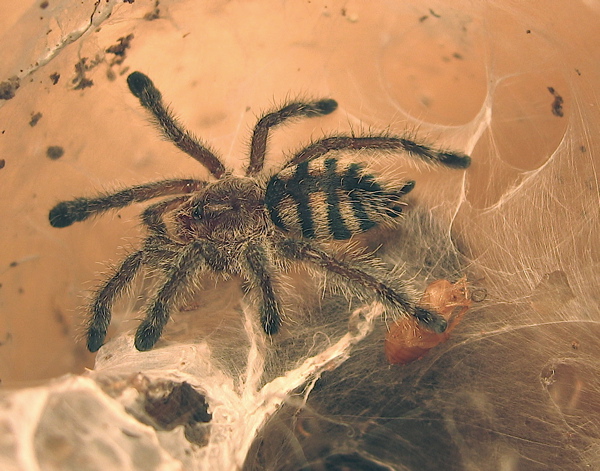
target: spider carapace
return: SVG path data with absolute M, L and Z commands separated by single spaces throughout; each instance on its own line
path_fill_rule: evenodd
M 262 326 L 267 334 L 274 334 L 280 329 L 282 313 L 276 281 L 279 273 L 295 262 L 303 262 L 323 271 L 357 295 L 367 299 L 374 296 L 397 314 L 413 316 L 428 329 L 442 333 L 448 324 L 441 315 L 419 307 L 408 282 L 393 276 L 371 256 L 362 256 L 350 261 L 342 260 L 328 252 L 327 243 L 333 240 L 343 241 L 379 225 L 396 225 L 403 206 L 402 197 L 414 188 L 413 180 L 390 184 L 353 158 L 359 151 L 382 152 L 404 152 L 427 162 L 460 169 L 469 167 L 470 157 L 459 153 L 440 151 L 406 138 L 387 135 L 353 136 L 332 136 L 315 141 L 292 156 L 279 171 L 270 177 L 262 176 L 269 130 L 292 119 L 323 116 L 333 112 L 338 104 L 332 99 L 290 103 L 280 109 L 263 115 L 254 127 L 245 176 L 234 176 L 210 148 L 190 134 L 174 117 L 151 80 L 141 72 L 133 72 L 127 79 L 130 90 L 147 110 L 164 137 L 207 168 L 215 179 L 211 182 L 194 179 L 172 179 L 139 185 L 112 193 L 60 202 L 49 213 L 51 226 L 62 228 L 105 211 L 157 198 L 161 199 L 143 210 L 141 220 L 148 233 L 140 249 L 128 255 L 96 291 L 90 306 L 90 315 L 87 327 L 87 348 L 96 352 L 104 343 L 114 302 L 144 266 L 159 273 L 160 280 L 146 307 L 146 314 L 135 335 L 135 347 L 142 352 L 151 349 L 158 340 L 171 314 L 186 295 L 195 289 L 198 277 L 207 273 L 239 277 L 258 294 L 258 308 Z

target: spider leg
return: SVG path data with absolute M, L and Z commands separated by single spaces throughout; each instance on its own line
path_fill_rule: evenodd
M 97 293 L 91 307 L 91 318 L 87 330 L 87 347 L 89 351 L 96 352 L 103 344 L 111 317 L 111 310 L 114 300 L 121 294 L 124 289 L 133 279 L 142 264 L 143 256 L 143 251 L 138 251 L 129 255 L 121 264 L 112 277 L 108 279 Z
M 185 246 L 166 273 L 166 280 L 158 290 L 148 307 L 146 317 L 139 326 L 135 335 L 135 347 L 140 351 L 146 351 L 151 349 L 161 336 L 164 327 L 175 304 L 190 284 L 190 279 L 200 270 L 206 267 L 207 254 L 215 248 L 210 243 L 198 241 Z
M 73 200 L 61 202 L 52 208 L 49 214 L 49 219 L 51 226 L 59 228 L 68 227 L 74 223 L 86 220 L 91 216 L 112 209 L 121 208 L 133 203 L 141 202 L 158 197 L 197 191 L 205 186 L 207 182 L 191 179 L 173 179 L 134 186 L 114 193 L 93 198 L 77 198 Z
M 323 99 L 318 101 L 304 103 L 300 102 L 291 103 L 277 111 L 269 113 L 260 118 L 255 126 L 251 140 L 249 165 L 246 171 L 247 176 L 257 175 L 263 168 L 269 132 L 270 128 L 277 126 L 292 118 L 301 117 L 315 117 L 329 114 L 337 108 L 337 102 L 332 99 Z
M 144 263 L 154 268 L 158 268 L 164 270 L 171 266 L 172 262 L 176 257 L 181 245 L 177 243 L 169 236 L 168 229 L 163 219 L 164 213 L 180 205 L 191 197 L 185 195 L 161 201 L 146 208 L 142 214 L 141 218 L 142 222 L 148 229 L 149 235 L 144 242 Z
M 337 136 L 322 139 L 311 144 L 292 157 L 285 167 L 293 166 L 314 158 L 322 156 L 332 151 L 343 150 L 350 150 L 354 151 L 367 150 L 396 151 L 403 151 L 414 157 L 419 158 L 430 163 L 437 163 L 453 168 L 463 169 L 469 167 L 471 161 L 470 157 L 461 153 L 437 150 L 409 139 L 384 135 L 384 136 L 357 137 L 351 136 Z
M 179 196 L 156 203 L 146 208 L 142 214 L 142 221 L 153 235 L 167 237 L 167 228 L 162 218 L 163 214 L 174 208 L 189 199 L 189 196 L 185 195 L 186 196 Z
M 152 113 L 153 118 L 165 137 L 181 150 L 195 159 L 203 165 L 211 172 L 214 177 L 219 178 L 224 174 L 226 169 L 218 157 L 189 132 L 178 123 L 172 112 L 163 102 L 161 93 L 155 86 L 148 76 L 139 72 L 133 72 L 127 78 L 127 83 L 132 94 L 138 98 L 142 106 Z
M 245 258 L 250 276 L 250 282 L 255 286 L 259 288 L 262 296 L 260 308 L 261 324 L 265 332 L 270 335 L 277 333 L 281 325 L 281 320 L 280 307 L 274 294 L 271 277 L 270 263 L 263 245 L 249 243 L 245 251 Z
M 395 307 L 401 311 L 416 318 L 427 328 L 437 333 L 441 333 L 446 330 L 447 322 L 443 316 L 419 307 L 412 301 L 408 295 L 397 288 L 393 289 L 374 276 L 360 269 L 351 266 L 337 259 L 320 249 L 307 242 L 288 238 L 279 244 L 284 255 L 292 259 L 310 262 L 349 281 L 357 284 L 371 291 L 376 292 L 379 298 Z

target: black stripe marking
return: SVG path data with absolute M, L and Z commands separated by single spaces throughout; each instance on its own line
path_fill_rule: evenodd
M 345 240 L 350 238 L 352 233 L 345 224 L 340 211 L 340 203 L 338 194 L 340 175 L 336 172 L 337 168 L 337 159 L 330 158 L 325 161 L 325 167 L 326 171 L 323 180 L 323 188 L 327 196 L 327 205 L 328 225 L 329 231 L 336 240 Z
M 265 205 L 274 224 L 278 227 L 284 230 L 288 230 L 281 218 L 278 208 L 282 201 L 286 195 L 285 182 L 280 179 L 275 175 L 269 181 L 265 194 Z
M 313 239 L 324 237 L 325 232 L 337 240 L 347 240 L 355 233 L 365 232 L 380 223 L 399 216 L 402 211 L 401 198 L 413 189 L 415 183 L 409 180 L 401 189 L 394 191 L 387 191 L 374 175 L 365 172 L 365 168 L 359 163 L 354 163 L 341 167 L 338 158 L 319 158 L 306 161 L 291 167 L 284 175 L 278 174 L 273 176 L 268 183 L 265 196 L 265 204 L 273 222 L 276 226 L 286 231 L 300 230 L 304 237 Z M 322 211 L 321 207 L 316 206 L 321 199 L 315 200 L 312 195 L 322 191 L 327 206 L 326 221 L 319 219 L 315 220 L 315 211 Z M 297 218 L 289 219 L 284 215 L 291 211 L 296 212 Z
M 297 166 L 293 177 L 287 181 L 286 187 L 289 195 L 298 203 L 298 213 L 301 225 L 303 235 L 308 238 L 315 238 L 314 225 L 310 206 L 309 195 L 318 190 L 315 180 L 308 172 L 309 162 L 303 162 Z
M 361 175 L 362 166 L 356 163 L 352 163 L 348 168 L 346 173 L 342 178 L 342 188 L 348 192 L 355 217 L 359 223 L 360 228 L 362 232 L 369 230 L 376 225 L 376 222 L 372 221 L 366 211 L 362 201 L 367 200 L 371 197 L 368 192 L 382 193 L 381 187 L 374 181 L 372 175 Z
M 375 181 L 375 177 L 370 174 L 364 174 L 360 172 L 363 168 L 359 163 L 353 163 L 348 166 L 347 172 L 342 177 L 342 188 L 347 191 L 358 190 L 362 190 L 382 194 L 384 193 L 380 185 Z

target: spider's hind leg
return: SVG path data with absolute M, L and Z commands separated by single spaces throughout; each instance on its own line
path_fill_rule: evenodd
M 457 169 L 465 169 L 470 166 L 471 158 L 463 153 L 439 150 L 407 138 L 383 135 L 379 136 L 365 136 L 361 137 L 351 136 L 332 136 L 317 141 L 306 147 L 296 154 L 286 164 L 286 168 L 324 155 L 330 152 L 346 150 L 351 151 L 364 151 L 362 150 L 397 152 L 406 152 L 410 155 L 432 164 L 438 164 Z
M 374 292 L 385 304 L 392 306 L 401 313 L 415 317 L 418 321 L 431 331 L 438 333 L 444 332 L 448 326 L 445 318 L 434 312 L 416 306 L 416 302 L 401 286 L 396 284 L 392 289 L 384 276 L 376 276 L 368 271 L 339 260 L 308 242 L 289 238 L 280 242 L 280 249 L 285 256 L 294 260 L 310 262 L 335 275 L 343 282 L 353 284 L 361 287 L 366 291 Z

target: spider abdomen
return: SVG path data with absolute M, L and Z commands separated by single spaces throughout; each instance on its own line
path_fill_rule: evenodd
M 321 156 L 284 169 L 269 179 L 265 196 L 265 204 L 275 225 L 287 232 L 297 232 L 310 239 L 325 239 L 348 240 L 352 235 L 364 232 L 380 224 L 392 222 L 401 212 L 401 197 L 414 188 L 414 182 L 408 181 L 399 189 L 392 189 L 375 175 L 368 172 L 362 164 L 329 156 Z

